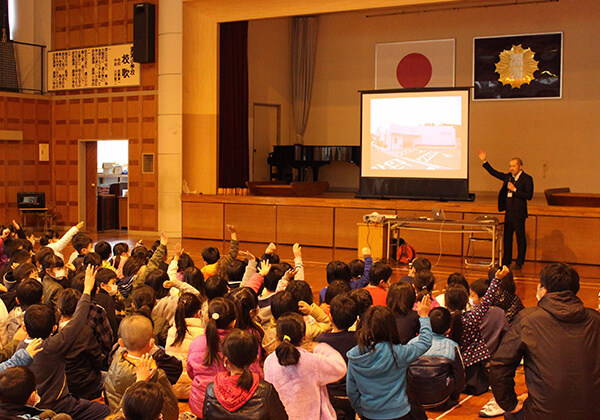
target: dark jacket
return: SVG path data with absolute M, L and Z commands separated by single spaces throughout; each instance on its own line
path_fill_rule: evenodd
M 498 210 L 503 211 L 507 210 L 513 213 L 519 217 L 526 218 L 528 217 L 527 206 L 527 200 L 532 200 L 534 188 L 533 179 L 530 175 L 523 172 L 521 174 L 516 182 L 513 181 L 513 177 L 511 173 L 505 173 L 497 171 L 487 162 L 482 165 L 491 175 L 504 182 L 498 196 Z M 507 197 L 508 190 L 507 186 L 509 182 L 513 182 L 518 191 L 513 192 L 513 196 L 510 200 Z
M 253 396 L 240 408 L 232 412 L 228 411 L 219 401 L 215 395 L 214 382 L 210 383 L 207 387 L 203 410 L 203 418 L 212 420 L 231 419 L 260 420 L 284 420 L 289 418 L 275 388 L 269 383 L 261 380 Z
M 517 398 L 514 388 L 514 374 L 521 360 L 524 357 L 525 378 L 529 396 L 524 405 L 523 411 L 525 419 L 565 419 L 600 418 L 600 405 L 598 401 L 600 388 L 600 313 L 584 307 L 582 302 L 571 290 L 545 294 L 536 307 L 526 308 L 517 315 L 511 327 L 504 337 L 491 362 L 490 381 L 497 402 L 504 410 L 511 411 L 517 406 Z
M 456 404 L 465 385 L 465 372 L 460 353 L 457 346 L 454 361 L 444 357 L 439 357 L 423 356 L 409 366 L 407 374 L 407 391 L 409 395 L 420 403 L 426 409 L 430 409 L 438 407 L 447 402 L 452 400 L 451 406 Z
M 66 364 L 65 360 L 69 350 L 77 338 L 87 320 L 90 306 L 90 295 L 83 294 L 77 305 L 75 312 L 69 323 L 56 334 L 45 339 L 42 345 L 43 351 L 36 355 L 33 362 L 30 367 L 36 378 L 37 382 L 36 387 L 41 400 L 37 407 L 52 409 L 56 402 L 68 396 L 70 392 L 66 379 Z M 28 344 L 27 339 L 19 344 L 19 348 L 25 348 Z
M 88 325 L 85 324 L 66 356 L 66 373 L 68 386 L 71 393 L 76 396 L 82 398 L 92 400 L 101 396 L 102 385 L 103 381 L 100 370 L 105 357 L 102 353 L 99 343 L 95 338 L 91 329 Z

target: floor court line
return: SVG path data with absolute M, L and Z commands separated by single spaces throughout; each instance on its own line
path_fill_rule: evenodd
M 457 408 L 461 406 L 462 404 L 474 396 L 470 395 L 469 395 L 461 401 L 456 405 L 440 415 L 441 416 L 436 417 L 435 420 L 441 419 L 442 418 L 453 411 Z

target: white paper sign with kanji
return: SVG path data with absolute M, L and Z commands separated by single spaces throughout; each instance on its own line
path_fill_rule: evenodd
M 438 87 L 454 87 L 455 71 L 455 39 L 449 39 L 441 40 L 389 43 L 376 44 L 376 64 L 375 89 L 392 89 Z
M 48 91 L 135 86 L 140 86 L 140 63 L 134 63 L 132 54 L 133 44 L 122 44 L 98 47 L 48 52 L 48 68 L 47 73 Z

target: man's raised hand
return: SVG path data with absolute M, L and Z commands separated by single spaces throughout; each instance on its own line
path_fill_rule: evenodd
M 487 158 L 487 156 L 486 152 L 481 149 L 480 148 L 477 152 L 479 158 L 482 162 L 486 162 Z

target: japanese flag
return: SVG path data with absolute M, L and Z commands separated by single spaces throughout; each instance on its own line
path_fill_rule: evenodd
M 439 87 L 454 87 L 455 43 L 454 39 L 441 40 L 408 42 L 376 44 L 376 70 L 375 89 L 384 89 Z

